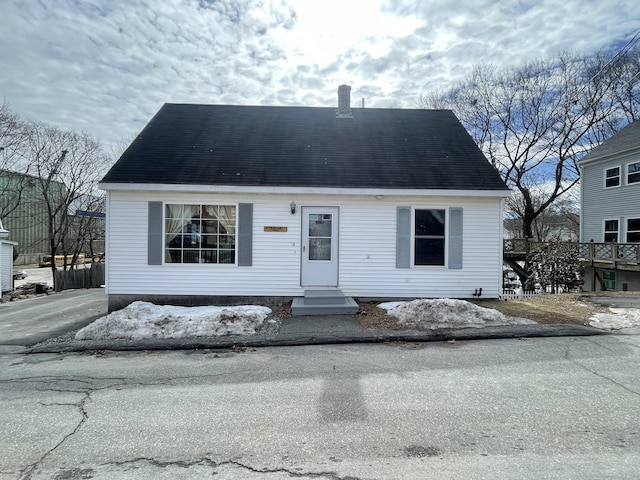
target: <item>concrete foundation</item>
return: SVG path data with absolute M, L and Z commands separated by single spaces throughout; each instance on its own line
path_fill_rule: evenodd
M 131 295 L 126 295 L 110 294 L 108 297 L 108 313 L 119 310 L 136 301 L 144 301 L 160 305 L 193 306 L 204 306 L 208 305 L 221 306 L 246 305 L 253 305 L 272 306 L 291 301 L 292 297 L 270 297 L 248 296 L 214 296 L 166 295 L 143 295 L 139 294 Z
M 608 291 L 640 291 L 640 271 L 633 271 L 617 269 L 608 269 L 593 267 L 585 267 L 583 279 L 583 291 L 587 292 Z

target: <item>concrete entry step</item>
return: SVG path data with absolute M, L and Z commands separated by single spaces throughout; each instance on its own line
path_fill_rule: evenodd
M 326 290 L 305 290 L 303 299 L 306 305 L 325 305 L 335 303 L 339 303 L 343 302 L 346 297 L 342 291 L 338 289 L 328 289 Z
M 292 316 L 309 315 L 329 315 L 354 314 L 358 312 L 359 306 L 351 297 L 346 297 L 341 290 L 335 289 L 329 289 L 325 290 L 305 290 L 304 297 L 295 298 L 292 303 Z

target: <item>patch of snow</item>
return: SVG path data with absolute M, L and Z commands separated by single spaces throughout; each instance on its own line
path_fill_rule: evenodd
M 484 308 L 463 300 L 453 299 L 420 299 L 407 302 L 389 302 L 378 304 L 380 308 L 386 309 L 389 314 L 397 319 L 401 323 L 411 327 L 422 329 L 453 328 L 493 326 L 523 324 L 534 324 L 535 322 L 522 318 L 509 317 L 494 309 Z
M 612 330 L 617 330 L 625 328 L 629 328 L 640 327 L 640 309 L 634 308 L 614 308 L 612 307 L 608 310 L 612 313 L 595 313 L 590 319 L 589 325 L 599 329 Z
M 124 308 L 100 318 L 77 332 L 75 338 L 81 340 L 127 339 L 134 340 L 154 338 L 170 338 L 203 337 L 234 335 L 253 335 L 272 311 L 268 307 L 245 305 L 247 306 L 204 306 L 196 307 L 162 306 L 147 302 L 137 301 Z
M 381 303 L 377 306 L 379 307 L 386 310 L 389 312 L 393 309 L 403 304 L 408 303 L 404 301 L 395 301 L 393 302 L 387 302 Z

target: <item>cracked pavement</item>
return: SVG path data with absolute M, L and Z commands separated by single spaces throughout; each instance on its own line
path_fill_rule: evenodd
M 129 479 L 199 479 L 203 478 L 280 480 L 293 478 L 338 480 L 480 478 L 534 478 L 636 479 L 640 466 L 640 336 L 601 336 L 365 345 L 312 346 L 225 350 L 98 352 L 79 354 L 0 354 L 0 479 L 22 480 Z

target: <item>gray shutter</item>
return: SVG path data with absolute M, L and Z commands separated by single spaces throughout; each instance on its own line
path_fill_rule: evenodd
M 462 269 L 463 265 L 463 208 L 451 207 L 449 210 L 449 214 L 448 263 L 448 269 Z
M 396 268 L 410 268 L 411 264 L 411 207 L 397 207 L 396 249 Z
M 162 237 L 163 231 L 163 202 L 148 202 L 148 265 L 162 265 L 163 251 L 163 241 Z
M 237 240 L 238 244 L 238 257 L 237 262 L 238 266 L 252 266 L 252 245 L 253 223 L 253 204 L 242 203 L 238 205 L 238 236 Z

